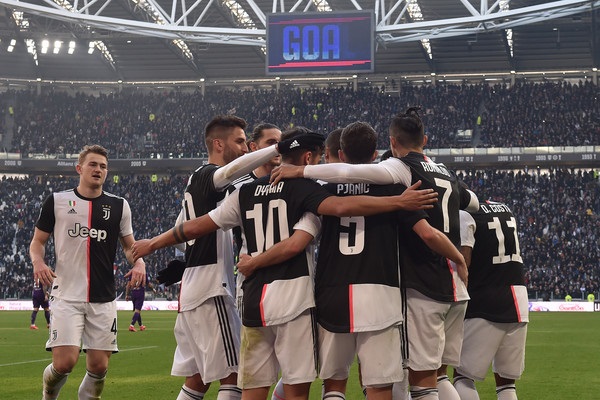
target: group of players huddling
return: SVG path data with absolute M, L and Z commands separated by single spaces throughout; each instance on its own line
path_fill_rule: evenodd
M 177 400 L 202 399 L 211 382 L 220 381 L 217 400 L 265 400 L 274 383 L 273 399 L 308 399 L 310 386 L 317 376 L 323 379 L 323 399 L 344 399 L 350 367 L 358 356 L 361 384 L 368 399 L 470 400 L 479 398 L 473 380 L 483 380 L 492 361 L 499 400 L 516 399 L 515 380 L 522 375 L 528 310 L 515 218 L 506 204 L 482 202 L 442 164 L 437 164 L 422 153 L 427 140 L 416 108 L 393 117 L 390 126 L 391 157 L 375 165 L 377 134 L 367 123 L 354 122 L 326 137 L 298 126 L 282 133 L 274 124 L 257 125 L 247 144 L 245 120 L 232 115 L 214 117 L 206 126 L 204 134 L 209 161 L 190 175 L 179 220 L 173 229 L 153 238 L 133 242 L 130 219 L 106 232 L 106 208 L 95 198 L 110 195 L 101 191 L 107 160 L 104 153 L 104 170 L 94 175 L 101 187 L 97 197 L 82 193 L 77 202 L 89 201 L 90 222 L 76 229 L 67 224 L 60 231 L 85 240 L 88 261 L 98 251 L 88 246 L 104 234 L 115 247 L 119 236 L 133 268 L 130 273 L 134 282 L 145 282 L 142 257 L 158 249 L 185 243 L 185 268 L 173 262 L 162 274 L 171 283 L 180 281 L 179 311 L 175 326 L 176 348 L 171 375 L 186 377 Z M 109 276 L 100 278 L 87 267 L 87 295 L 101 287 L 108 288 L 105 298 L 69 298 L 63 286 L 74 277 L 57 282 L 69 267 L 61 266 L 58 237 L 56 271 L 36 266 L 43 258 L 41 247 L 59 223 L 48 216 L 75 206 L 78 189 L 45 201 L 31 246 L 35 278 L 48 285 L 56 275 L 52 295 L 51 337 L 47 345 L 53 352 L 53 360 L 44 373 L 44 399 L 55 399 L 77 359 L 66 362 L 63 347 L 73 350 L 80 344 L 72 334 L 67 341 L 56 339 L 68 323 L 67 306 L 76 308 L 78 302 L 93 309 L 96 301 L 112 304 Z M 84 316 L 78 339 L 88 351 L 88 372 L 79 390 L 80 399 L 100 398 L 110 353 L 116 351 L 116 330 L 107 329 L 117 312 L 111 309 L 96 312 L 111 316 L 97 323 L 112 334 L 110 345 L 95 337 Z M 101 354 L 99 365 L 89 365 L 90 350 Z M 115 210 L 126 215 L 127 202 L 120 198 Z M 454 366 L 454 386 L 446 374 L 446 365 Z M 82 186 L 84 167 L 77 166 Z M 87 387 L 94 378 L 95 392 Z M 327 164 L 319 164 L 324 151 Z M 53 304 L 62 301 L 64 311 Z

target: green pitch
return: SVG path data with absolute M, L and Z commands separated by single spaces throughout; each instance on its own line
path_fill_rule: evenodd
M 572 400 L 593 399 L 598 397 L 597 389 L 600 385 L 600 377 L 597 373 L 597 358 L 600 353 L 600 341 L 596 338 L 600 328 L 600 315 L 593 313 L 533 313 L 530 321 L 526 359 L 526 369 L 522 380 L 517 383 L 519 399 L 551 399 Z M 170 377 L 170 370 L 175 344 L 172 331 L 176 314 L 172 312 L 143 312 L 143 320 L 148 329 L 143 332 L 128 333 L 127 329 L 131 316 L 131 312 L 119 312 L 119 353 L 112 357 L 102 399 L 175 399 L 184 378 Z M 40 331 L 29 331 L 30 312 L 15 312 L 5 311 L 0 313 L 0 400 L 25 400 L 41 398 L 41 373 L 49 362 L 51 354 L 43 349 L 47 334 L 43 312 L 38 313 L 37 321 Z M 61 392 L 61 399 L 76 399 L 78 387 L 84 372 L 84 354 Z M 478 385 L 482 400 L 496 400 L 491 373 L 484 383 Z M 347 395 L 348 400 L 361 400 L 362 393 L 357 382 L 356 368 L 353 369 Z M 320 381 L 312 384 L 311 399 L 320 399 Z M 210 390 L 205 399 L 216 400 L 216 386 Z

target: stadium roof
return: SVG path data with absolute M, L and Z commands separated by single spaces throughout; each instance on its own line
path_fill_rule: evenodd
M 499 73 L 534 71 L 590 71 L 600 64 L 600 1 L 484 0 L 299 0 L 290 3 L 278 0 L 0 0 L 0 78 L 69 81 L 142 81 L 244 79 L 265 77 L 265 16 L 270 13 L 313 11 L 374 10 L 376 27 L 375 75 Z

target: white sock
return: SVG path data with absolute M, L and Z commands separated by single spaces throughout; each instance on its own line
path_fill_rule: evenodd
M 78 392 L 78 396 L 79 400 L 95 400 L 100 399 L 104 386 L 105 381 L 106 371 L 101 375 L 93 374 L 87 371 L 79 387 Z
M 506 384 L 508 385 L 498 386 L 496 387 L 497 399 L 500 400 L 517 400 L 516 388 L 515 384 Z
M 461 398 L 456 390 L 450 381 L 447 375 L 440 375 L 437 379 L 437 386 L 440 400 L 461 400 Z
M 328 392 L 323 394 L 323 400 L 345 400 L 345 394 L 341 392 L 335 391 L 330 391 Z
M 393 383 L 392 396 L 393 400 L 411 400 L 408 379 L 408 373 L 406 373 L 405 377 L 402 381 Z
M 285 396 L 282 379 L 280 378 L 277 383 L 272 393 L 272 395 L 271 400 L 285 400 Z
M 203 400 L 205 393 L 200 392 L 193 390 L 189 388 L 184 384 L 182 387 L 176 400 Z
M 411 398 L 414 400 L 439 400 L 438 389 L 436 388 L 412 386 L 410 392 Z
M 475 384 L 475 382 L 471 379 L 465 376 L 458 376 L 454 378 L 454 386 L 461 399 L 462 400 L 480 400 Z
M 52 364 L 49 364 L 45 369 L 43 373 L 43 400 L 52 400 L 57 399 L 61 388 L 65 384 L 69 374 L 62 374 L 55 370 Z
M 240 400 L 242 395 L 241 389 L 235 385 L 227 384 L 221 384 L 218 391 L 217 400 Z

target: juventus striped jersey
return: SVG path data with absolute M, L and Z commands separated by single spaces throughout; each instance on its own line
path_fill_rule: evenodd
M 380 330 L 402 322 L 402 305 L 400 285 L 398 243 L 398 224 L 403 223 L 411 227 L 427 215 L 423 212 L 410 212 L 400 211 L 396 213 L 387 213 L 370 216 L 339 217 L 323 216 L 321 238 L 316 272 L 315 289 L 318 323 L 329 331 L 342 333 Z M 330 192 L 339 196 L 359 195 L 388 196 L 400 194 L 407 188 L 403 185 L 373 185 L 361 183 L 359 184 L 328 184 L 324 186 Z
M 233 236 L 231 231 L 218 230 L 205 236 L 186 243 L 186 253 L 185 257 L 187 266 L 181 281 L 179 301 L 179 311 L 185 311 L 194 309 L 211 297 L 220 296 L 233 296 L 235 286 L 233 272 L 234 261 L 233 250 Z M 206 164 L 197 169 L 190 177 L 184 194 L 183 209 L 185 221 L 204 215 L 218 206 L 227 195 L 227 188 L 220 191 L 216 190 L 213 181 L 213 177 L 219 166 L 212 164 Z
M 405 287 L 415 289 L 430 298 L 439 301 L 449 302 L 465 300 L 469 298 L 464 284 L 459 278 L 453 263 L 433 251 L 419 238 L 417 234 L 405 227 L 403 239 L 400 244 L 402 276 Z M 419 189 L 434 189 L 438 194 L 438 201 L 433 208 L 427 210 L 430 224 L 445 234 L 458 249 L 460 245 L 460 228 L 459 209 L 466 209 L 471 203 L 472 199 L 470 191 L 458 185 L 458 179 L 453 171 L 449 170 L 442 164 L 437 164 L 422 153 L 411 152 L 400 159 L 411 168 L 411 185 L 421 179 L 422 183 Z
M 76 189 L 51 194 L 44 201 L 36 227 L 44 232 L 53 233 L 56 257 L 55 272 L 57 276 L 53 283 L 51 295 L 68 301 L 103 302 L 113 301 L 116 296 L 113 266 L 116 254 L 119 238 L 133 234 L 129 203 L 123 198 L 104 192 L 97 198 L 86 198 L 79 194 Z
M 466 318 L 481 318 L 500 323 L 521 322 L 528 322 L 528 298 L 524 280 L 523 266 L 520 251 L 516 221 L 511 211 L 507 205 L 488 201 L 480 204 L 479 211 L 472 213 L 461 211 L 461 236 L 462 246 L 472 247 L 472 252 L 468 288 L 471 297 L 466 314 Z
M 212 220 L 223 229 L 229 229 L 235 226 L 241 226 L 245 237 L 248 254 L 255 255 L 262 253 L 275 244 L 291 236 L 295 226 L 306 211 L 316 214 L 321 201 L 332 195 L 315 182 L 307 179 L 296 179 L 284 180 L 272 186 L 267 176 L 245 185 L 228 197 L 221 207 L 209 213 Z M 253 274 L 245 279 L 243 285 L 243 308 L 242 319 L 245 326 L 255 327 L 281 324 L 291 320 L 307 309 L 314 307 L 314 290 L 313 286 L 314 254 L 308 247 L 307 250 L 280 264 L 256 270 Z M 315 237 L 318 231 L 310 232 Z

